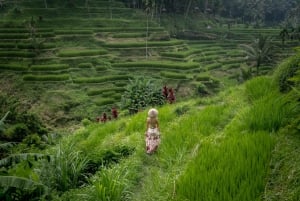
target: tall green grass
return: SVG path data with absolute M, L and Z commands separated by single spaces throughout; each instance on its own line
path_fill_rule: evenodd
M 0 49 L 0 57 L 11 57 L 16 58 L 20 57 L 27 58 L 32 58 L 36 55 L 35 54 L 34 52 L 24 51 L 18 50 L 20 51 L 14 50 L 16 51 L 1 51 Z
M 73 82 L 76 83 L 97 83 L 110 82 L 120 80 L 128 80 L 132 77 L 129 75 L 109 75 L 111 76 L 95 77 L 87 77 L 77 78 L 73 79 Z
M 144 48 L 146 47 L 146 43 L 144 42 L 124 42 L 122 43 L 108 43 L 104 44 L 105 47 L 110 48 L 134 48 L 139 47 Z M 173 40 L 169 41 L 149 41 L 147 44 L 148 47 L 157 47 L 172 46 L 181 45 L 185 42 L 177 40 L 176 40 Z
M 92 96 L 98 95 L 102 94 L 106 92 L 110 92 L 119 93 L 124 91 L 126 90 L 122 87 L 108 87 L 110 88 L 105 87 L 107 88 L 97 89 L 92 89 L 88 90 L 87 95 Z
M 5 70 L 20 71 L 25 71 L 29 69 L 25 66 L 18 64 L 0 64 L 0 70 Z
M 112 67 L 119 68 L 139 68 L 164 69 L 168 69 L 185 70 L 194 69 L 199 67 L 199 64 L 195 62 L 168 62 L 150 61 L 141 61 L 137 62 L 128 62 L 116 63 L 112 64 Z
M 183 80 L 187 79 L 187 78 L 186 74 L 179 73 L 175 72 L 171 72 L 163 71 L 164 72 L 160 72 L 160 76 L 171 79 Z
M 58 52 L 58 56 L 61 57 L 72 57 L 85 56 L 89 56 L 102 55 L 108 53 L 104 50 L 98 49 L 100 50 L 92 49 L 90 50 L 86 49 L 84 50 L 76 49 L 74 50 L 61 50 Z
M 290 96 L 279 95 L 275 91 L 274 93 L 270 93 L 254 102 L 253 105 L 246 109 L 241 115 L 242 122 L 245 128 L 251 131 L 257 131 L 262 130 L 272 132 L 277 131 L 289 122 L 290 118 L 293 118 L 297 113 L 297 103 L 292 101 Z
M 44 82 L 51 81 L 65 81 L 69 80 L 70 77 L 69 74 L 52 75 L 51 74 L 47 75 L 37 75 L 27 74 L 29 75 L 24 75 L 23 78 L 24 81 L 46 81 Z
M 32 65 L 30 68 L 30 70 L 35 71 L 50 71 L 65 70 L 69 68 L 69 65 L 65 64 L 45 64 L 41 65 Z
M 180 200 L 207 201 L 207 200 L 214 201 L 242 201 L 250 201 L 259 200 L 265 185 L 265 179 L 269 167 L 268 166 L 274 144 L 274 140 L 267 132 L 257 132 L 259 133 L 245 134 L 237 133 L 229 138 L 223 139 L 225 140 L 216 144 L 212 143 L 202 143 L 200 147 L 197 155 L 188 165 L 186 169 L 179 178 L 176 184 L 176 200 Z
M 245 83 L 245 93 L 248 99 L 252 102 L 261 98 L 266 95 L 275 91 L 277 91 L 276 85 L 273 81 L 271 77 L 257 77 L 250 80 Z
M 78 187 L 80 184 L 83 172 L 87 166 L 88 162 L 88 158 L 75 149 L 74 150 L 74 145 L 66 144 L 59 144 L 53 151 L 50 161 L 45 160 L 40 166 L 38 170 L 40 178 L 45 185 L 53 189 L 61 191 L 65 191 L 69 189 Z

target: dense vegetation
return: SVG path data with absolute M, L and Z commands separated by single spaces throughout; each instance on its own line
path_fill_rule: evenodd
M 300 67 L 299 1 L 247 1 L 210 1 L 206 0 L 168 1 L 149 0 L 141 1 L 92 0 L 86 1 L 73 0 L 63 1 L 36 0 L 8 1 L 0 1 L 0 150 L 0 200 L 63 200 L 140 201 L 167 200 L 182 201 L 215 200 L 270 201 L 281 200 L 296 201 L 300 200 L 299 180 L 300 176 L 299 146 L 300 140 L 299 131 L 300 119 L 299 115 Z M 157 153 L 151 156 L 145 154 L 145 143 L 143 137 L 147 112 L 150 107 L 158 107 L 162 141 Z

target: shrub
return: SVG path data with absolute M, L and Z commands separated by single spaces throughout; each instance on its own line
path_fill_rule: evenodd
M 149 106 L 162 105 L 165 101 L 165 97 L 162 95 L 161 86 L 157 81 L 151 79 L 147 80 L 146 78 L 142 77 L 138 77 L 136 78 L 130 81 L 130 82 L 125 89 L 125 91 L 122 97 L 121 101 L 122 107 L 128 109 L 130 114 L 132 114 L 144 109 Z
M 84 125 L 82 126 L 85 126 L 86 127 L 91 124 L 91 121 L 89 119 L 85 118 L 80 122 Z
M 208 95 L 209 93 L 208 89 L 207 89 L 206 85 L 202 84 L 204 83 L 199 83 L 197 87 L 197 93 L 200 95 Z
M 13 141 L 21 142 L 26 136 L 30 134 L 30 131 L 25 123 L 18 123 L 11 126 L 5 130 L 3 138 L 6 140 Z
M 289 78 L 293 77 L 300 68 L 300 54 L 298 54 L 286 60 L 279 65 L 276 69 L 274 73 L 274 78 L 275 80 L 278 84 L 281 92 L 285 92 L 290 90 L 291 89 L 293 85 L 291 81 L 289 81 Z

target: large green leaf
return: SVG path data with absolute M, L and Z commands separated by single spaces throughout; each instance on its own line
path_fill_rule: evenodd
M 26 178 L 13 176 L 0 176 L 0 186 L 3 187 L 5 192 L 8 188 L 12 187 L 24 190 L 30 190 L 35 188 L 39 188 L 45 192 L 46 193 L 48 189 L 47 188 L 46 186 L 42 184 L 31 180 Z

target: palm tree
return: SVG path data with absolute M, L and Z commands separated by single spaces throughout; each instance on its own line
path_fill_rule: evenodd
M 285 41 L 285 38 L 286 40 L 289 36 L 289 33 L 287 29 L 285 28 L 284 28 L 280 31 L 279 35 L 282 41 L 282 45 L 284 45 Z
M 247 55 L 247 59 L 250 61 L 256 62 L 255 63 L 256 69 L 256 73 L 258 76 L 259 72 L 259 68 L 262 63 L 271 60 L 272 50 L 273 46 L 271 41 L 273 40 L 268 36 L 259 35 L 259 37 L 254 40 L 252 44 L 241 44 L 240 47 L 242 47 Z

